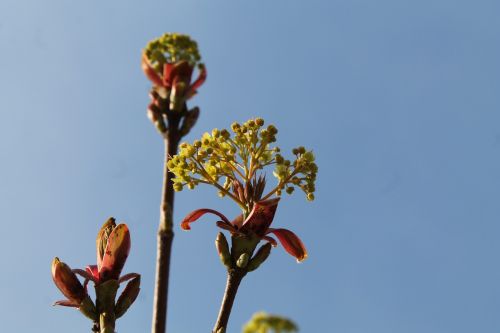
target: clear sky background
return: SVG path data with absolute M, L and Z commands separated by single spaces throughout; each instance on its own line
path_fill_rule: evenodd
M 169 30 L 191 34 L 198 41 L 209 79 L 189 105 L 200 105 L 203 114 L 187 140 L 193 140 L 209 129 L 260 116 L 277 125 L 282 148 L 302 145 L 314 149 L 320 168 L 315 202 L 309 204 L 299 192 L 281 203 L 274 224 L 294 230 L 309 248 L 310 259 L 299 265 L 279 247 L 267 262 L 243 281 L 230 322 L 229 332 L 236 333 L 255 311 L 264 310 L 294 318 L 303 333 L 497 333 L 500 329 L 500 29 L 499 1 L 392 0 L 228 1 L 216 0 L 108 1 L 4 0 L 0 2 L 0 262 L 0 331 L 10 332 L 90 332 L 90 322 L 72 309 L 51 307 L 52 302 L 62 297 L 50 278 L 50 262 L 55 255 L 77 268 L 95 262 L 95 236 L 101 224 L 111 215 L 128 223 L 132 233 L 132 251 L 124 271 L 143 274 L 140 298 L 118 325 L 118 332 L 148 332 L 150 327 L 162 161 L 162 142 L 145 115 L 150 84 L 140 70 L 140 54 L 147 41 Z M 169 333 L 209 333 L 216 317 L 226 278 L 213 245 L 217 230 L 209 218 L 186 233 L 176 226 L 169 306 Z M 200 187 L 198 191 L 177 194 L 175 217 L 177 222 L 195 207 L 214 207 L 232 216 L 238 208 L 216 196 L 212 189 Z

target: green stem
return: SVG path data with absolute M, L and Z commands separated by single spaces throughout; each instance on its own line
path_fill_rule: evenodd
M 95 289 L 96 293 L 96 304 L 97 310 L 99 317 L 99 323 L 100 333 L 115 333 L 115 321 L 116 319 L 114 310 L 115 306 L 115 300 L 119 284 L 117 280 L 110 280 L 103 283 L 96 285 Z

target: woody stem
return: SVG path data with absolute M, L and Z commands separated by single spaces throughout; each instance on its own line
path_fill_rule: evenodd
M 227 331 L 227 326 L 230 315 L 237 292 L 240 284 L 243 278 L 247 274 L 246 270 L 237 268 L 230 268 L 228 271 L 226 286 L 220 310 L 212 333 L 223 333 Z
M 181 115 L 173 112 L 168 112 L 168 131 L 164 137 L 165 150 L 164 155 L 163 185 L 160 212 L 160 219 L 157 237 L 157 256 L 154 298 L 152 328 L 152 333 L 162 333 L 166 332 L 168 288 L 169 284 L 169 276 L 172 242 L 174 237 L 173 226 L 173 215 L 174 193 L 172 180 L 174 176 L 168 169 L 167 165 L 171 156 L 177 154 L 178 146 L 181 136 L 179 129 Z

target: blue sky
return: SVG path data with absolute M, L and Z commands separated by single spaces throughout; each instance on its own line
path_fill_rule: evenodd
M 198 42 L 208 70 L 208 80 L 190 104 L 201 106 L 202 116 L 187 140 L 192 140 L 208 130 L 261 115 L 280 129 L 278 140 L 285 150 L 301 144 L 316 151 L 319 167 L 316 201 L 309 203 L 298 193 L 281 203 L 274 224 L 295 230 L 309 247 L 310 259 L 299 265 L 279 247 L 262 267 L 243 281 L 228 331 L 236 333 L 255 311 L 264 310 L 294 318 L 303 332 L 376 333 L 496 333 L 500 328 L 500 203 L 500 26 L 498 1 L 313 0 L 233 1 L 67 1 L 3 0 L 0 4 L 0 226 L 0 257 L 4 268 L 0 277 L 0 316 L 4 331 L 29 332 L 90 332 L 90 323 L 72 309 L 50 307 L 61 296 L 50 280 L 50 262 L 55 255 L 77 268 L 95 262 L 95 234 L 110 214 L 128 223 L 132 233 L 132 253 L 124 271 L 142 273 L 143 289 L 135 305 L 118 324 L 118 332 L 147 332 L 150 326 L 163 144 L 145 116 L 149 85 L 140 68 L 140 53 L 147 41 L 169 30 L 191 34 Z M 217 228 L 208 222 L 199 224 L 189 233 L 176 229 L 169 306 L 169 333 L 209 332 L 215 320 L 226 276 L 213 247 Z M 230 215 L 238 210 L 208 188 L 197 191 L 180 193 L 176 198 L 176 220 L 198 207 L 214 207 Z

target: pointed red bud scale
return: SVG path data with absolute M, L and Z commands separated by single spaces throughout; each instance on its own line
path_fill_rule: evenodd
M 145 74 L 152 83 L 157 86 L 163 86 L 163 82 L 160 75 L 159 75 L 151 65 L 145 54 L 143 54 L 141 62 L 141 66 Z
M 241 231 L 245 232 L 251 230 L 260 237 L 264 236 L 266 232 L 271 224 L 273 220 L 280 198 L 271 199 L 255 203 L 250 213 L 246 219 L 243 223 Z
M 99 272 L 99 276 L 100 280 L 105 281 L 111 279 L 117 280 L 118 279 L 123 268 L 129 253 L 131 244 L 129 229 L 125 224 L 120 224 L 114 228 L 109 236 L 105 252 Z
M 172 87 L 173 77 L 175 73 L 174 70 L 174 64 L 170 63 L 166 63 L 163 67 L 163 86 L 169 89 Z
M 194 222 L 200 218 L 202 216 L 208 213 L 210 213 L 216 215 L 222 219 L 224 223 L 230 224 L 229 220 L 221 213 L 217 211 L 212 209 L 205 208 L 203 209 L 199 209 L 194 211 L 187 215 L 181 223 L 181 228 L 184 230 L 191 230 L 190 223 Z
M 115 308 L 115 312 L 116 318 L 121 317 L 128 309 L 133 303 L 136 299 L 140 291 L 140 281 L 141 279 L 139 275 L 129 281 L 127 285 L 119 297 L 116 303 Z
M 97 252 L 97 265 L 99 269 L 100 269 L 107 244 L 109 237 L 109 236 L 113 230 L 116 226 L 115 219 L 111 216 L 103 225 L 100 230 L 97 236 L 96 242 Z
M 83 286 L 75 274 L 68 265 L 61 261 L 56 257 L 52 262 L 52 277 L 55 284 L 58 288 L 69 301 L 74 304 L 78 307 L 80 303 L 84 300 L 87 294 Z M 67 306 L 66 302 L 58 303 L 59 304 Z
M 271 229 L 271 227 L 267 233 L 272 233 L 276 236 L 287 252 L 296 258 L 298 262 L 300 262 L 306 259 L 308 255 L 305 246 L 297 235 L 291 231 L 286 229 Z
M 207 77 L 207 72 L 205 66 L 201 66 L 199 75 L 195 82 L 190 86 L 190 89 L 186 97 L 188 99 L 195 95 L 197 93 L 197 89 L 204 83 Z

